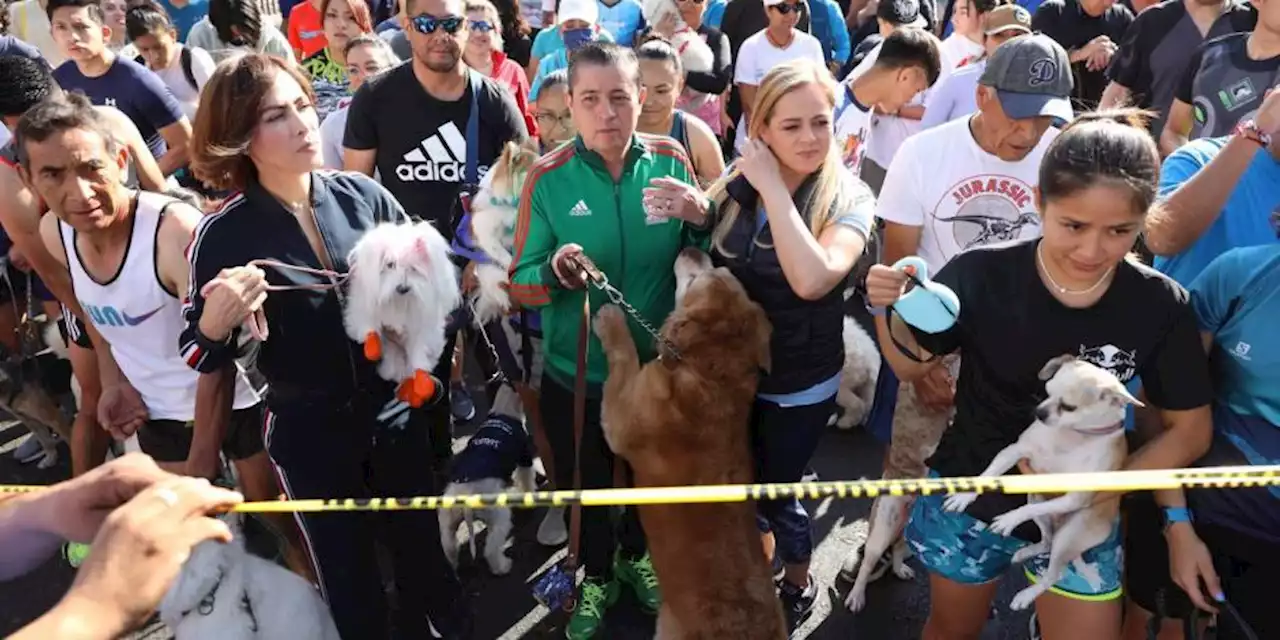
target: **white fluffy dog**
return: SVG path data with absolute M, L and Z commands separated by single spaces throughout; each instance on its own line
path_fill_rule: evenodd
M 475 320 L 478 325 L 483 325 L 506 315 L 510 307 L 510 300 L 506 288 L 508 281 L 508 270 L 513 259 L 515 226 L 517 221 L 519 200 L 529 169 L 539 157 L 533 141 L 523 145 L 508 142 L 500 157 L 482 181 L 478 192 L 472 200 L 471 221 L 473 237 L 478 248 L 491 259 L 491 263 L 476 265 L 476 276 L 479 284 L 475 293 Z
M 643 13 L 648 25 L 658 25 L 664 20 L 675 20 L 674 34 L 669 40 L 679 56 L 684 71 L 710 72 L 714 64 L 714 54 L 699 34 L 692 29 L 681 19 L 675 0 L 643 0 Z M 692 92 L 686 88 L 685 96 L 693 100 L 692 108 L 698 106 L 710 97 L 706 94 Z
M 489 417 L 484 424 L 470 439 L 465 449 L 454 458 L 451 471 L 452 479 L 442 495 L 449 496 L 499 493 L 507 490 L 513 479 L 516 490 L 526 492 L 536 490 L 530 439 L 522 424 L 524 414 L 519 395 L 510 384 L 503 384 L 496 393 Z M 468 540 L 472 556 L 476 557 L 474 518 L 480 518 L 488 531 L 483 555 L 493 575 L 504 575 L 511 570 L 512 562 L 503 552 L 512 528 L 512 511 L 505 507 L 490 507 L 476 512 L 469 508 L 442 510 L 438 515 L 442 546 L 449 561 L 456 567 L 460 546 L 457 535 L 460 524 L 465 520 L 468 530 Z
M 1047 398 L 1035 411 L 1036 420 L 1022 433 L 1017 442 L 999 452 L 981 476 L 990 477 L 1004 474 L 1024 459 L 1039 473 L 1075 473 L 1119 470 L 1128 452 L 1124 424 L 1127 405 L 1143 406 L 1111 372 L 1068 354 L 1050 360 L 1038 374 L 1046 383 Z M 1082 561 L 1082 553 L 1108 540 L 1118 517 L 1119 499 L 1093 503 L 1093 492 L 1072 492 L 1047 500 L 1032 494 L 1026 504 L 994 518 L 988 529 L 1007 536 L 1026 521 L 1034 521 L 1041 531 L 1041 542 L 1021 548 L 1011 559 L 1017 564 L 1048 551 L 1049 563 L 1044 575 L 1038 576 L 1037 583 L 1019 592 L 1009 604 L 1013 610 L 1025 609 L 1060 579 L 1070 563 L 1082 577 L 1100 587 L 1102 581 L 1095 566 Z M 950 496 L 943 505 L 949 511 L 963 511 L 977 498 L 977 494 L 969 493 Z
M 230 544 L 207 540 L 195 548 L 158 608 L 161 619 L 179 640 L 264 640 L 282 638 L 302 640 L 341 640 L 327 606 L 315 588 L 303 578 L 271 562 L 248 553 L 244 547 L 237 513 L 222 516 L 236 536 Z
M 845 356 L 841 380 L 836 400 L 843 413 L 833 424 L 842 429 L 849 429 L 864 422 L 872 407 L 881 364 L 880 353 L 871 337 L 856 320 L 850 317 L 844 317 L 843 340 Z
M 396 396 L 416 408 L 436 395 L 435 385 L 429 374 L 441 356 L 446 342 L 445 329 L 449 316 L 461 303 L 457 269 L 450 259 L 448 241 L 428 222 L 400 225 L 384 223 L 367 232 L 357 243 L 347 259 L 351 266 L 344 320 L 348 335 L 353 340 L 363 343 L 365 356 L 372 361 L 379 361 L 378 373 L 384 379 L 401 383 Z

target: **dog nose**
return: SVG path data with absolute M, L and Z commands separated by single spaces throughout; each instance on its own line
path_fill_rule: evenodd
M 1046 421 L 1049 417 L 1051 413 L 1049 407 L 1041 406 L 1036 408 L 1035 415 L 1036 419 L 1042 422 Z
M 410 292 L 410 287 L 405 284 L 401 284 L 396 287 L 396 292 L 401 295 L 406 294 Z

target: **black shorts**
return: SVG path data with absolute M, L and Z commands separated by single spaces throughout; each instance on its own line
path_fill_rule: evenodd
M 150 420 L 137 433 L 139 444 L 143 451 L 159 462 L 181 462 L 187 459 L 193 439 L 193 423 L 174 420 Z M 233 411 L 227 431 L 223 439 L 221 450 L 232 461 L 243 460 L 263 451 L 262 428 L 265 407 L 261 403 L 249 408 Z
M 1280 563 L 1280 551 L 1275 546 L 1233 529 L 1212 524 L 1196 522 L 1196 532 L 1210 550 L 1225 596 L 1259 638 L 1280 638 L 1280 614 L 1276 608 L 1272 589 Z M 1159 509 L 1150 493 L 1137 493 L 1126 497 L 1125 577 L 1127 595 L 1147 612 L 1159 612 L 1167 619 L 1184 619 L 1195 609 L 1186 594 L 1171 579 L 1167 544 L 1163 534 Z M 1249 637 L 1239 629 L 1233 616 L 1223 614 L 1218 616 L 1217 640 L 1237 640 Z

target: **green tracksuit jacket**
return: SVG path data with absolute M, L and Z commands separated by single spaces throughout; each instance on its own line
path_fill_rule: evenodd
M 673 266 L 679 251 L 687 246 L 704 246 L 709 234 L 675 219 L 648 217 L 642 204 L 642 191 L 654 178 L 669 177 L 697 185 L 686 152 L 671 138 L 636 133 L 632 139 L 621 178 L 615 182 L 598 154 L 585 148 L 580 137 L 541 158 L 530 170 L 520 201 L 511 274 L 510 295 L 521 306 L 541 308 L 545 371 L 554 379 L 572 390 L 577 360 L 577 337 L 582 311 L 582 292 L 562 289 L 549 263 L 558 247 L 575 242 L 647 321 L 658 328 L 673 309 L 675 286 Z M 587 378 L 593 389 L 604 381 L 608 365 L 595 331 L 589 331 Z M 629 328 L 643 362 L 657 356 L 655 340 L 629 317 Z M 603 292 L 589 286 L 591 313 L 610 301 Z

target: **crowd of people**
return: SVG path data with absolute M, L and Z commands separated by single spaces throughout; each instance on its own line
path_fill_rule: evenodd
M 464 292 L 487 257 L 470 244 L 468 206 L 512 142 L 538 154 L 519 191 L 508 288 L 534 394 L 551 487 L 603 488 L 632 481 L 600 427 L 600 394 L 609 369 L 594 333 L 582 361 L 577 330 L 585 298 L 594 311 L 611 300 L 578 270 L 587 257 L 626 298 L 642 361 L 662 351 L 640 320 L 659 326 L 676 304 L 675 256 L 692 245 L 732 272 L 772 323 L 770 370 L 762 373 L 749 427 L 757 482 L 800 482 L 838 407 L 847 317 L 869 320 L 883 363 L 866 429 L 887 444 L 896 430 L 932 423 L 943 434 L 927 466 L 937 476 L 975 476 L 1030 423 L 1045 393 L 1040 368 L 1065 352 L 1107 369 L 1144 401 L 1128 418 L 1129 469 L 1280 464 L 1280 342 L 1268 325 L 1280 316 L 1280 45 L 1280 0 L 397 0 L 20 0 L 0 5 L 0 215 L 8 270 L 34 273 L 29 295 L 65 336 L 80 403 L 68 441 L 74 478 L 42 493 L 0 499 L 0 580 L 23 574 L 60 549 L 79 574 L 64 600 L 14 638 L 113 637 L 146 621 L 194 544 L 233 535 L 211 512 L 243 500 L 438 495 L 449 467 L 455 427 L 476 417 L 462 363 L 487 351 L 474 330 L 451 326 L 429 403 L 411 409 L 342 324 L 347 254 L 377 224 L 428 221 L 456 246 Z M 1280 489 L 1260 487 L 1125 494 L 1114 531 L 1036 602 L 1036 632 L 1045 638 L 1191 638 L 1212 623 L 1219 639 L 1280 637 L 1280 617 L 1268 609 L 1268 578 L 1280 564 Z M 471 638 L 474 610 L 443 549 L 433 511 L 308 513 L 268 518 L 288 567 L 317 586 L 343 638 Z M 954 514 L 934 495 L 915 500 L 903 535 L 930 577 L 925 640 L 967 640 L 981 636 L 1000 580 L 1036 533 L 993 534 L 985 525 L 1022 501 L 993 494 Z M 585 573 L 564 631 L 571 640 L 608 636 L 606 613 L 626 587 L 648 611 L 661 607 L 662 592 L 635 509 L 583 508 L 579 555 Z M 801 628 L 823 588 L 810 572 L 815 532 L 803 503 L 761 500 L 756 523 L 789 629 Z M 914 277 L 891 266 L 911 255 L 958 295 L 961 309 L 951 329 L 925 334 L 891 312 Z M 0 338 L 6 357 L 21 357 L 19 306 L 0 299 Z M 563 545 L 564 512 L 547 512 L 538 542 Z M 574 435 L 576 379 L 585 376 L 585 416 Z M 106 462 L 116 443 L 134 438 L 143 453 Z M 214 488 L 229 462 L 239 493 Z M 1043 554 L 1025 562 L 1032 581 L 1047 562 Z

